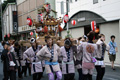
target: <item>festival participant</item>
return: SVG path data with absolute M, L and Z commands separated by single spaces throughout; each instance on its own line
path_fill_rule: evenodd
M 106 49 L 108 52 L 109 47 L 105 44 L 105 36 L 106 35 L 102 34 L 97 35 L 99 36 L 99 38 L 97 42 L 95 43 L 101 46 L 98 48 L 101 48 L 97 50 L 97 54 L 95 58 L 97 59 L 96 64 L 95 62 L 95 66 L 97 73 L 96 80 L 102 80 L 105 73 L 105 66 L 104 59 Z
M 5 54 L 3 54 L 8 52 L 7 47 L 7 45 L 5 41 L 2 41 L 2 45 L 4 49 L 3 50 L 1 56 L 1 62 L 3 62 L 3 72 L 4 76 L 3 80 L 5 80 L 6 72 L 6 71 L 5 67 L 4 67 L 6 63 L 4 62 L 4 58 Z
M 24 52 L 23 57 L 24 61 L 26 59 L 32 63 L 31 68 L 31 69 L 33 76 L 33 80 L 40 80 L 42 76 L 42 71 L 43 73 L 41 61 L 40 62 L 36 56 L 37 52 L 41 49 L 41 46 L 38 46 L 35 39 L 33 38 L 32 37 L 30 41 L 32 46 L 32 47 L 29 48 Z
M 78 80 L 82 80 L 83 79 L 82 70 L 82 58 L 81 54 L 75 54 L 75 58 L 76 58 L 75 62 L 75 66 L 78 72 L 79 76 Z M 84 35 L 81 37 L 77 39 L 79 40 L 77 46 L 78 44 L 77 49 L 78 47 L 82 42 L 86 42 L 87 40 L 87 36 Z
M 60 57 L 59 55 L 61 62 L 62 60 L 62 74 L 64 74 L 64 80 L 74 80 L 75 73 L 74 60 L 73 61 L 74 56 L 74 52 L 72 42 L 70 39 L 71 38 L 66 38 L 64 42 L 64 46 L 63 47 L 62 46 L 60 50 L 61 52 Z M 76 48 L 77 50 L 77 47 Z
M 77 69 L 79 76 L 78 80 L 83 80 L 82 67 L 82 58 L 81 54 L 75 54 L 75 59 L 76 57 L 75 64 L 75 68 Z M 78 46 L 77 47 L 78 49 Z
M 55 80 L 61 80 L 62 79 L 62 75 L 58 61 L 58 57 L 60 54 L 60 49 L 58 45 L 54 44 L 53 45 L 53 41 L 51 37 L 50 36 L 46 36 L 45 38 L 45 42 L 48 44 L 42 48 L 37 54 L 37 57 L 41 60 L 45 60 L 45 66 L 46 72 L 48 75 L 49 80 L 54 80 L 54 74 L 53 73 L 55 72 L 57 76 L 57 79 Z
M 82 58 L 82 66 L 83 80 L 92 80 L 92 76 L 93 72 L 95 66 L 94 65 L 95 60 L 96 61 L 94 57 L 95 57 L 97 48 L 97 45 L 93 43 L 94 34 L 95 33 L 91 31 L 90 33 L 89 31 L 88 38 L 88 42 L 82 42 L 78 47 L 78 54 L 81 54 Z
M 14 46 L 12 47 L 11 48 L 11 52 L 13 52 L 18 66 L 18 78 L 22 78 L 21 71 L 21 48 L 19 44 L 17 43 L 19 42 L 15 42 Z
M 23 54 L 27 49 L 27 47 L 26 46 L 22 46 L 21 44 L 21 60 L 22 58 L 21 62 L 22 70 L 21 69 L 21 74 L 22 76 L 24 72 L 24 77 L 27 77 L 27 69 L 26 64 L 26 60 L 23 60 Z
M 11 47 L 9 43 L 4 44 L 6 45 L 6 48 L 3 52 L 1 56 L 1 58 L 4 64 L 4 70 L 3 68 L 4 72 L 4 80 L 8 80 L 10 77 L 10 80 L 16 80 L 16 77 L 17 65 L 14 54 L 11 52 Z

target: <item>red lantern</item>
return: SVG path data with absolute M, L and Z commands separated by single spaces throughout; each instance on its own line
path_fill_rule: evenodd
M 95 31 L 96 29 L 96 22 L 94 21 L 91 22 L 91 27 L 92 31 Z
M 38 14 L 38 21 L 43 23 L 43 16 L 40 12 L 40 14 Z
M 4 35 L 4 39 L 6 36 L 7 35 Z
M 71 23 L 74 27 L 76 25 L 76 21 L 74 20 L 72 20 Z
M 7 35 L 9 39 L 10 35 L 10 34 Z
M 59 25 L 58 24 L 59 32 L 62 32 L 63 30 L 61 26 Z
M 44 26 L 44 32 L 47 33 L 48 31 L 48 30 L 47 26 Z
M 33 32 L 30 32 L 31 37 L 33 34 Z
M 99 28 L 96 28 L 95 33 L 99 33 Z
M 67 23 L 69 19 L 69 16 L 66 14 L 64 17 L 64 22 Z
M 32 24 L 32 20 L 29 18 L 27 18 L 27 26 L 28 24 L 31 28 Z

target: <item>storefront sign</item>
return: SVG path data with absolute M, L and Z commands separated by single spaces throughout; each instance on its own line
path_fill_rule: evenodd
M 79 22 L 85 21 L 86 20 L 85 17 L 81 17 L 83 18 L 79 18 L 78 21 Z

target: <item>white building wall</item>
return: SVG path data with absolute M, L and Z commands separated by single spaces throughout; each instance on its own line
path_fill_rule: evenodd
M 72 37 L 74 38 L 78 38 L 84 35 L 84 27 L 79 27 L 81 28 L 77 28 L 71 29 L 69 30 Z M 65 31 L 62 31 L 61 35 L 63 39 L 64 39 L 67 34 L 67 33 L 66 29 Z
M 69 15 L 70 17 L 76 13 L 82 10 L 85 10 L 94 12 L 100 15 L 108 21 L 119 19 L 120 19 L 120 6 L 119 3 L 120 5 L 120 0 L 108 0 L 102 1 L 104 0 L 98 0 L 98 3 L 94 4 L 93 5 L 93 0 L 78 0 L 76 3 L 75 0 L 71 0 L 74 2 L 70 3 L 70 10 Z M 56 11 L 58 12 L 57 17 L 61 17 L 59 16 L 63 17 L 64 14 L 61 14 L 61 8 L 60 4 L 61 6 L 60 2 L 62 1 L 66 2 L 66 0 L 56 0 Z M 64 3 L 65 12 L 66 14 L 66 3 Z
M 8 4 L 4 12 L 3 13 L 3 19 L 4 31 L 4 35 L 6 35 L 10 33 L 11 35 L 13 32 L 13 16 L 12 11 L 16 11 L 16 5 L 14 4 Z
M 6 22 L 7 18 L 6 17 L 6 13 L 4 13 L 3 16 L 3 21 L 4 31 L 4 35 L 8 34 L 7 33 L 7 32 L 6 29 L 7 31 Z
M 105 43 L 108 44 L 109 43 L 111 39 L 110 38 L 111 35 L 115 35 L 116 37 L 115 42 L 117 43 L 118 49 L 118 53 L 117 54 L 115 63 L 118 64 L 120 64 L 120 44 L 119 33 L 118 35 L 119 31 L 119 22 L 117 21 L 118 22 L 114 22 L 102 24 L 100 26 L 100 33 L 103 33 L 104 34 L 106 39 Z M 105 62 L 110 62 L 109 59 L 108 53 L 106 52 L 105 58 Z
M 27 0 L 17 0 L 17 5 L 21 4 L 23 2 Z

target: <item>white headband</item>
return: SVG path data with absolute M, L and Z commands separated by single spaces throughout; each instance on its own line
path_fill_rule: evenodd
M 31 38 L 30 42 L 33 43 L 35 42 L 35 39 L 33 38 Z

